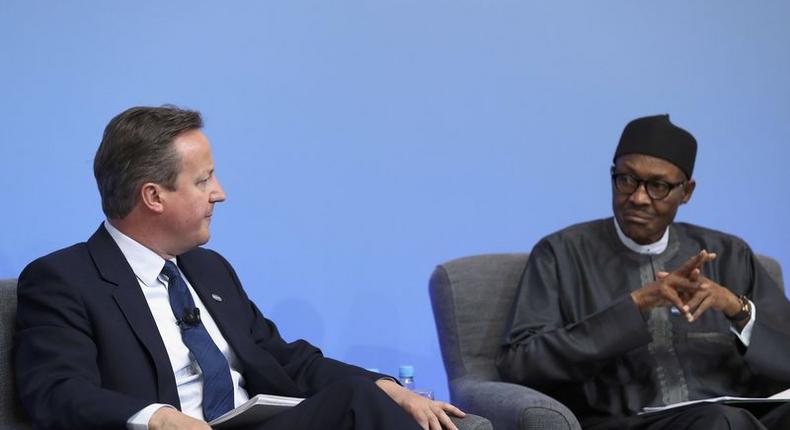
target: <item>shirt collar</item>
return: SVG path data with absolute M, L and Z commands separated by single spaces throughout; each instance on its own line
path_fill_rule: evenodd
M 617 234 L 622 243 L 629 249 L 637 253 L 642 254 L 654 255 L 659 254 L 665 251 L 668 245 L 669 239 L 669 227 L 667 227 L 663 235 L 658 241 L 651 244 L 643 245 L 637 243 L 625 235 L 621 229 L 615 217 L 613 217 L 613 220 Z
M 104 225 L 107 230 L 120 249 L 138 279 L 145 285 L 149 287 L 156 286 L 155 281 L 159 276 L 165 264 L 165 260 L 153 251 L 123 233 L 112 225 L 109 221 L 105 220 Z M 175 263 L 175 257 L 172 261 Z

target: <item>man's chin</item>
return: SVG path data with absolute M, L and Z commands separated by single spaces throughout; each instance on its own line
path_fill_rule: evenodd
M 629 217 L 623 217 L 624 219 L 617 221 L 623 233 L 629 238 L 635 242 L 641 244 L 652 243 L 649 239 L 651 230 L 649 227 L 649 223 L 642 219 L 633 219 Z
M 632 225 L 626 224 L 626 227 L 623 228 L 623 231 L 630 239 L 639 244 L 642 245 L 650 244 L 655 242 L 659 239 L 652 239 L 656 235 L 644 225 Z
M 193 244 L 192 248 L 195 248 L 204 245 L 209 241 L 210 237 L 210 234 L 207 229 L 198 235 L 193 238 L 192 244 Z

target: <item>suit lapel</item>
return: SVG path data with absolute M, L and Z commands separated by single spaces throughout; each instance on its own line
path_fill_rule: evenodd
M 232 328 L 232 321 L 237 317 L 227 306 L 223 306 L 223 297 L 227 295 L 227 279 L 224 283 L 203 266 L 189 257 L 188 253 L 177 258 L 179 266 L 186 276 L 189 282 L 209 312 L 225 338 L 233 347 L 235 342 L 232 342 L 234 335 L 237 331 Z
M 178 257 L 178 264 L 201 299 L 228 343 L 243 365 L 242 371 L 248 381 L 248 389 L 254 381 L 261 381 L 269 393 L 293 396 L 302 396 L 303 394 L 274 357 L 251 340 L 247 309 L 240 312 L 239 307 L 230 304 L 238 299 L 237 286 L 226 271 L 218 271 L 216 267 L 211 267 L 195 258 L 189 252 Z M 214 296 L 221 297 L 218 301 Z M 250 392 L 251 396 L 258 393 Z M 243 306 L 249 306 L 244 302 Z
M 180 404 L 175 379 L 166 350 L 153 317 L 134 273 L 116 243 L 102 225 L 87 242 L 88 249 L 99 272 L 104 280 L 114 285 L 113 296 L 121 311 L 134 333 L 147 350 L 154 364 L 157 376 L 157 389 L 160 402 L 173 405 L 180 409 Z

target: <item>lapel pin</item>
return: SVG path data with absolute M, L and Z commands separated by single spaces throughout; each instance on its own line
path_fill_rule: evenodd
M 211 296 L 214 300 L 218 302 L 222 302 L 223 301 L 222 297 L 217 294 L 213 293 L 212 292 Z

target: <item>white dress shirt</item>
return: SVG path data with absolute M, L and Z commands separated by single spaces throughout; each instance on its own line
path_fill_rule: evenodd
M 643 245 L 637 243 L 623 233 L 615 217 L 613 218 L 615 227 L 619 238 L 624 245 L 631 250 L 637 253 L 649 255 L 656 255 L 662 253 L 667 248 L 669 241 L 669 230 L 668 226 L 662 237 L 658 241 L 651 244 Z M 738 338 L 744 346 L 748 347 L 750 342 L 752 331 L 756 318 L 757 310 L 753 302 L 749 301 L 751 308 L 751 314 L 748 322 L 740 332 L 736 328 L 731 325 L 730 329 Z M 673 313 L 677 313 L 678 309 L 672 308 Z
M 120 249 L 136 276 L 166 349 L 175 378 L 182 412 L 195 418 L 203 420 L 202 403 L 203 378 L 198 364 L 181 338 L 181 332 L 171 308 L 167 288 L 167 278 L 160 274 L 166 261 L 151 250 L 122 233 L 107 221 L 103 224 Z M 200 310 L 201 321 L 212 339 L 229 362 L 234 390 L 234 407 L 238 406 L 249 399 L 240 370 L 240 364 L 236 356 L 221 333 L 212 317 L 184 274 L 180 272 L 196 305 Z M 147 430 L 150 418 L 160 407 L 174 407 L 166 404 L 151 404 L 134 415 L 127 422 L 127 428 L 131 430 Z

